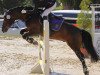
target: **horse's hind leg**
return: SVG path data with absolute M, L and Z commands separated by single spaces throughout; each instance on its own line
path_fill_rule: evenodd
M 89 71 L 88 70 L 84 59 L 85 59 L 83 54 L 82 54 L 80 50 L 76 50 L 78 51 L 75 51 L 76 56 L 77 55 L 81 62 L 83 67 L 83 71 L 85 75 L 89 75 Z

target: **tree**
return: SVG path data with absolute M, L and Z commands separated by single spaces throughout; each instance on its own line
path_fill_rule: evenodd
M 59 0 L 62 4 L 63 5 L 63 9 L 80 9 L 80 7 L 79 6 L 82 0 Z
M 19 6 L 32 6 L 32 0 L 19 0 L 18 2 Z
M 0 0 L 0 14 L 3 13 L 3 2 L 4 1 Z
M 92 3 L 96 4 L 100 4 L 100 0 L 92 0 Z
M 8 11 L 11 7 L 12 8 L 19 6 L 31 6 L 32 5 L 32 1 L 31 3 L 32 0 L 8 0 L 10 1 L 6 0 L 0 0 L 0 14 L 3 14 L 6 8 Z
M 8 0 L 10 1 L 6 0 L 3 0 L 3 8 L 5 9 L 9 9 L 14 7 L 18 5 L 18 1 L 16 0 Z
M 77 24 L 78 24 L 80 28 L 88 30 L 86 29 L 88 29 L 92 27 L 91 14 L 89 12 L 90 9 L 89 6 L 91 2 L 91 0 L 82 0 L 81 5 L 80 3 L 81 12 L 78 16 Z

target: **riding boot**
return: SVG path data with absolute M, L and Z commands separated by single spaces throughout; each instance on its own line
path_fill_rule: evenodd
M 46 20 L 48 20 L 48 16 L 43 16 L 43 21 Z
M 43 16 L 43 22 L 41 23 L 44 23 L 44 20 L 48 20 L 48 16 Z
M 44 17 L 40 17 L 40 20 L 43 26 L 43 21 L 46 20 L 48 20 L 48 16 L 42 16 Z

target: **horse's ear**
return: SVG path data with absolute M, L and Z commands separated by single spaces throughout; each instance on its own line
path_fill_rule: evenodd
M 4 16 L 8 10 L 6 9 L 4 9 Z

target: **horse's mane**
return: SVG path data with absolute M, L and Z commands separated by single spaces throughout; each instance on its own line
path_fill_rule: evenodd
M 24 6 L 17 6 L 19 7 L 15 7 L 8 10 L 7 12 L 11 12 L 20 10 L 21 12 L 22 9 L 29 10 L 33 10 L 35 8 L 31 6 L 30 7 Z
M 34 7 L 29 6 L 31 7 L 23 6 L 17 6 L 19 7 L 15 7 L 8 10 L 7 12 L 12 13 L 14 13 L 22 11 L 23 9 L 26 10 L 30 10 L 34 11 L 30 14 L 28 15 L 30 16 L 28 20 L 27 21 L 31 20 L 31 19 L 35 20 L 41 17 L 40 16 L 40 15 L 43 10 L 38 9 L 36 12 L 34 9 Z

